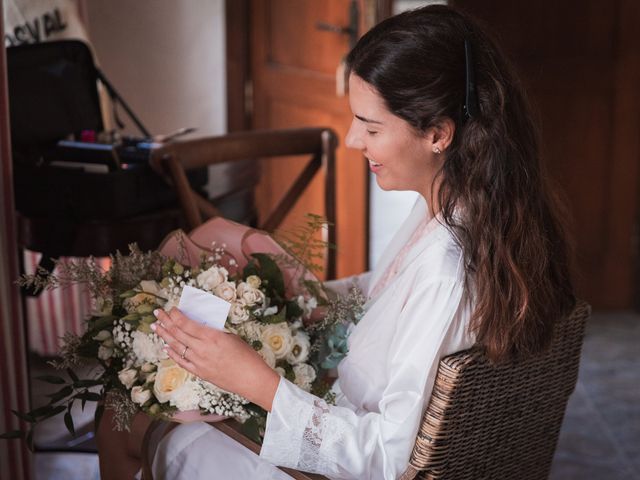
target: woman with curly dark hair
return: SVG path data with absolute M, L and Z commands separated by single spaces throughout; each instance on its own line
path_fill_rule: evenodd
M 179 426 L 162 440 L 155 455 L 154 468 L 157 478 L 289 478 L 274 464 L 320 473 L 335 478 L 394 479 L 404 473 L 422 414 L 431 394 L 440 357 L 480 344 L 495 362 L 537 354 L 549 344 L 556 320 L 570 311 L 575 302 L 570 276 L 567 244 L 554 198 L 546 183 L 540 159 L 537 131 L 523 91 L 505 57 L 485 32 L 467 16 L 445 6 L 431 6 L 390 17 L 365 34 L 348 56 L 350 103 L 354 116 L 345 144 L 361 150 L 383 190 L 412 190 L 421 194 L 411 213 L 388 248 L 375 271 L 332 284 L 338 291 L 355 282 L 368 297 L 365 316 L 351 331 L 348 356 L 339 364 L 335 406 L 306 392 L 271 370 L 251 348 L 230 334 L 203 329 L 177 311 L 160 313 L 157 331 L 167 342 L 173 359 L 188 370 L 222 388 L 242 395 L 269 412 L 261 455 L 255 455 L 208 425 L 199 423 Z M 192 359 L 179 357 L 187 348 Z

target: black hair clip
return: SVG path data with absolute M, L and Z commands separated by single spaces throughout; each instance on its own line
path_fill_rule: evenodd
M 479 110 L 475 78 L 475 74 L 473 66 L 473 59 L 470 39 L 465 38 L 464 42 L 465 54 L 465 103 L 463 107 L 464 114 L 466 118 L 474 118 L 479 114 Z

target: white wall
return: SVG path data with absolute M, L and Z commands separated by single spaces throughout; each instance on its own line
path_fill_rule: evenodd
M 370 255 L 369 262 L 370 268 L 374 268 L 380 256 L 396 232 L 408 215 L 418 195 L 416 192 L 402 192 L 398 191 L 384 192 L 378 186 L 375 179 L 375 175 L 370 175 Z M 395 0 L 392 13 L 397 14 L 403 11 L 431 4 L 447 4 L 447 0 Z
M 191 0 L 187 1 L 165 0 L 88 0 L 86 4 L 89 34 L 102 70 L 152 134 L 165 134 L 182 127 L 198 127 L 198 135 L 226 133 L 226 90 L 224 0 Z M 135 128 L 128 128 L 126 132 L 138 134 Z

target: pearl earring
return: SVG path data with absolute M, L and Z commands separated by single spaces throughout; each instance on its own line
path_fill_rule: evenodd
M 433 148 L 433 152 L 437 154 L 441 154 L 442 153 L 441 149 L 437 146 L 434 146 Z

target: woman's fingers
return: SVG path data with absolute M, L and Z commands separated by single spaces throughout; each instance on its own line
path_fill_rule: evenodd
M 201 340 L 190 335 L 183 330 L 180 325 L 175 322 L 170 315 L 160 309 L 153 313 L 157 316 L 158 322 L 154 323 L 151 328 L 163 339 L 168 346 L 179 354 L 181 354 L 185 346 L 189 346 L 192 350 L 198 349 Z
M 190 360 L 190 356 L 195 354 L 191 349 L 187 349 L 184 353 L 184 357 L 182 356 L 182 352 L 176 352 L 174 349 L 170 348 L 166 350 L 168 355 L 172 359 L 181 367 L 195 375 L 199 376 L 196 365 Z

